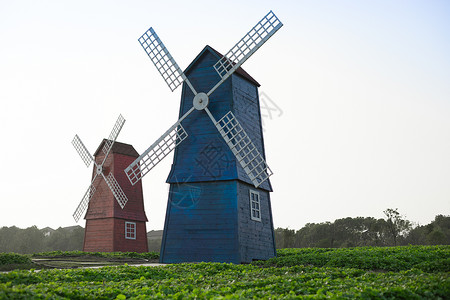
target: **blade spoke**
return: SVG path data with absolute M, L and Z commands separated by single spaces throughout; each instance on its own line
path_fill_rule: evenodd
M 85 193 L 82 199 L 74 213 L 73 216 L 76 222 L 80 219 L 81 215 L 85 212 L 88 206 L 88 204 L 90 200 L 94 194 L 96 190 L 93 184 L 91 184 Z
M 125 122 L 125 121 L 124 117 L 120 114 L 108 138 L 106 141 L 102 150 L 105 155 L 107 156 L 117 138 Z
M 111 171 L 108 176 L 105 177 L 103 174 L 103 176 L 108 186 L 112 192 L 118 203 L 121 207 L 123 209 L 126 204 L 128 200 L 125 194 L 116 180 Z
M 221 81 L 208 92 L 208 96 L 212 94 L 217 87 L 224 81 L 249 58 L 254 53 L 278 30 L 284 25 L 281 22 L 271 10 L 270 12 L 259 21 L 238 43 L 229 50 L 227 54 L 220 59 L 214 66 L 215 69 L 221 78 Z
M 212 119 L 215 125 L 221 135 L 254 185 L 258 187 L 264 182 L 273 174 L 269 167 L 255 146 L 231 111 L 222 118 L 216 122 L 213 117 Z M 211 117 L 210 113 L 207 114 Z
M 171 90 L 173 91 L 184 81 L 185 81 L 196 96 L 197 93 L 190 82 L 180 68 L 168 50 L 155 32 L 151 26 L 138 40 L 139 42 L 157 69 Z
M 83 161 L 86 165 L 88 168 L 94 159 L 82 142 L 78 135 L 75 135 L 74 140 L 73 138 L 72 143 L 75 148 L 79 154 Z

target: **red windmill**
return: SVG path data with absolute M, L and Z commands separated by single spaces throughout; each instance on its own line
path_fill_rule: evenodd
M 91 183 L 73 215 L 76 222 L 87 209 L 85 216 L 86 222 L 83 251 L 98 252 L 148 252 L 146 232 L 146 224 L 147 220 L 144 209 L 142 185 L 133 185 L 127 180 L 124 169 L 139 156 L 133 146 L 115 141 L 126 120 L 120 115 L 115 124 L 108 139 L 103 140 L 92 157 L 77 134 L 71 142 L 88 168 L 93 161 L 94 167 Z

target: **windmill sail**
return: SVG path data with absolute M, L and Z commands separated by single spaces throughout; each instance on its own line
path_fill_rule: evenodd
M 167 84 L 172 92 L 185 80 L 191 89 L 195 95 L 197 93 L 191 84 L 174 59 L 166 47 L 160 39 L 152 27 L 150 27 L 138 40 L 141 45 Z
M 87 208 L 90 200 L 94 194 L 96 190 L 94 185 L 92 183 L 88 188 L 83 197 L 77 208 L 73 214 L 73 216 L 76 222 L 78 222 L 80 218 Z
M 271 170 L 241 125 L 230 110 L 224 117 L 222 117 L 219 121 L 215 122 L 215 125 L 222 137 L 256 188 L 259 186 L 273 174 Z
M 119 115 L 119 116 L 108 138 L 105 142 L 104 146 L 102 150 L 105 155 L 109 155 L 108 154 L 117 138 L 125 122 L 125 120 L 122 115 Z
M 111 172 L 107 177 L 103 173 L 103 167 L 114 144 L 126 120 L 120 114 L 107 140 L 105 140 L 102 150 L 105 156 L 101 164 L 98 164 L 86 148 L 79 137 L 76 134 L 72 142 L 73 145 L 86 165 L 89 166 L 93 160 L 96 172 L 96 173 L 82 199 L 75 211 L 73 216 L 77 223 L 81 216 L 86 210 L 90 201 L 96 190 L 94 183 L 98 175 L 101 175 L 104 179 L 116 200 L 123 209 L 128 200 L 125 194 Z
M 86 148 L 79 137 L 77 136 L 79 135 L 75 135 L 74 139 L 72 140 L 72 144 L 75 148 L 79 154 L 81 158 L 88 168 L 92 161 L 94 160 L 92 156 Z
M 181 124 L 181 121 L 177 121 L 176 123 L 142 154 L 131 164 L 125 169 L 125 173 L 133 186 L 135 184 L 144 176 L 181 143 L 188 135 L 187 133 Z
M 250 31 L 227 52 L 213 67 L 221 78 L 221 81 L 208 92 L 208 96 L 212 94 L 218 86 L 219 86 L 236 70 L 254 53 L 274 34 L 284 25 L 271 10 L 267 15 L 262 18 Z

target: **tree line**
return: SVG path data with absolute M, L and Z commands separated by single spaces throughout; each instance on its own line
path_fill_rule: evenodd
M 450 245 L 450 216 L 438 215 L 435 218 L 430 224 L 421 226 L 413 226 L 413 223 L 400 214 L 397 209 L 388 209 L 384 211 L 385 219 L 378 219 L 371 217 L 364 217 L 346 218 L 338 219 L 333 222 L 313 223 L 309 223 L 299 230 L 287 229 L 279 228 L 275 229 L 275 239 L 277 248 L 306 248 L 310 247 L 333 248 L 368 246 L 387 246 L 410 245 Z
M 78 226 L 63 228 L 59 228 L 55 230 L 45 228 L 40 230 L 35 226 L 23 229 L 14 226 L 10 227 L 4 227 L 0 228 L 0 252 L 12 252 L 26 254 L 58 250 L 65 251 L 82 250 L 84 238 L 84 228 Z
M 450 245 L 450 216 L 438 215 L 430 224 L 421 226 L 413 226 L 413 223 L 400 214 L 397 209 L 385 209 L 385 219 L 378 219 L 371 217 L 361 217 L 337 219 L 333 222 L 309 223 L 299 230 L 275 228 L 275 240 L 277 248 L 304 248 L 311 247 L 334 248 L 365 246 L 427 245 Z M 54 230 L 46 228 L 40 230 L 35 226 L 23 229 L 14 226 L 0 228 L 0 252 L 12 252 L 26 254 L 58 250 L 65 251 L 82 250 L 84 238 L 84 228 L 77 226 L 61 228 Z M 162 239 L 153 237 L 148 239 L 149 251 L 159 252 Z

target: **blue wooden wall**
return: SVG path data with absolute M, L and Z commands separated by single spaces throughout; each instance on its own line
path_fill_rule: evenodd
M 269 192 L 237 180 L 226 181 L 171 184 L 170 189 L 162 244 L 160 261 L 164 263 L 196 262 L 207 261 L 240 263 L 244 262 L 248 263 L 254 260 L 263 260 L 276 256 L 270 199 Z M 249 193 L 250 189 L 258 191 L 260 196 L 261 221 L 253 221 L 250 216 L 250 208 Z
M 250 262 L 254 260 L 265 260 L 270 258 L 276 256 L 276 252 L 274 236 L 270 196 L 268 191 L 261 189 L 257 189 L 252 185 L 239 181 L 238 182 L 238 232 L 240 255 L 241 262 Z M 249 192 L 250 189 L 259 192 L 260 200 L 261 221 L 255 221 L 251 219 Z
M 171 184 L 170 189 L 161 251 L 160 262 L 167 263 L 212 261 L 240 263 L 240 254 L 238 242 L 237 205 L 237 186 L 236 181 L 222 181 L 218 182 L 190 183 Z
M 275 256 L 272 218 L 269 192 L 273 191 L 268 180 L 257 189 L 261 196 L 261 204 L 262 222 L 250 220 L 249 188 L 255 189 L 250 180 L 230 150 L 205 112 L 196 110 L 181 123 L 189 135 L 175 150 L 172 168 L 167 180 L 170 185 L 170 189 L 161 252 L 161 262 L 170 263 L 189 261 L 249 262 L 255 259 L 266 259 Z M 218 88 L 210 97 L 209 108 L 217 121 L 231 109 L 261 154 L 265 157 L 257 86 L 245 78 L 235 73 Z M 220 79 L 213 66 L 221 57 L 207 45 L 184 72 L 198 92 L 208 92 Z M 179 114 L 181 116 L 192 107 L 193 93 L 184 83 Z

